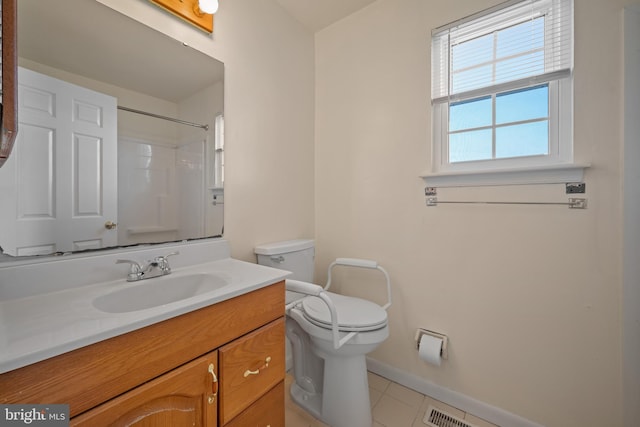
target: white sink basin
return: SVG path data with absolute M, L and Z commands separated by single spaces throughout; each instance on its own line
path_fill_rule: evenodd
M 208 273 L 170 275 L 124 284 L 122 288 L 110 293 L 98 297 L 93 300 L 94 307 L 104 312 L 111 313 L 122 313 L 143 310 L 179 301 L 216 290 L 226 286 L 230 283 L 228 279 L 220 275 Z

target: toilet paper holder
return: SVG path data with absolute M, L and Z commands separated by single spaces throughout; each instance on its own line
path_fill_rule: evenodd
M 444 360 L 448 358 L 448 337 L 444 334 L 443 334 L 429 330 L 418 328 L 416 331 L 415 337 L 416 345 L 416 349 L 419 349 L 420 341 L 423 335 L 428 335 L 442 340 L 441 356 Z

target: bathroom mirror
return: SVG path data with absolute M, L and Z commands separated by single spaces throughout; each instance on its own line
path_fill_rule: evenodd
M 223 104 L 224 64 L 94 0 L 19 0 L 17 13 L 18 99 L 18 133 L 12 154 L 0 170 L 0 246 L 6 256 L 33 256 L 210 237 L 222 236 L 224 195 L 223 184 L 224 126 Z M 75 124 L 85 121 L 105 131 L 104 135 Z M 49 123 L 51 119 L 62 120 L 62 125 Z

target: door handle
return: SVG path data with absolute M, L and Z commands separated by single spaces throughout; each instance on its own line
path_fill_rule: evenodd
M 208 403 L 210 404 L 214 403 L 215 400 L 217 395 L 218 389 L 218 380 L 215 371 L 213 363 L 211 363 L 208 367 L 208 372 L 211 376 L 212 385 L 212 389 L 211 392 L 208 397 Z
M 106 229 L 111 230 L 116 228 L 117 226 L 117 224 L 112 222 L 113 221 L 106 221 L 104 225 Z

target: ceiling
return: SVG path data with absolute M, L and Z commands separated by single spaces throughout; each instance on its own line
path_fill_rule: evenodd
M 374 2 L 376 0 L 274 0 L 278 3 L 291 15 L 314 33 L 334 23 Z

